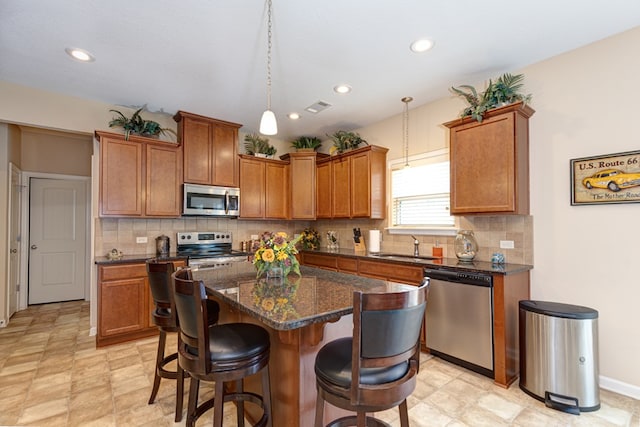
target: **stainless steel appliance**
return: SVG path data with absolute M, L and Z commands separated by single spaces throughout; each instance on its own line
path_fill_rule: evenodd
M 185 183 L 183 189 L 183 215 L 206 216 L 229 217 L 237 217 L 239 214 L 239 188 L 210 186 Z
M 599 390 L 598 333 L 598 311 L 587 307 L 544 301 L 523 300 L 519 302 L 520 360 L 520 388 L 529 395 L 543 402 L 549 407 L 568 413 L 578 414 L 582 411 L 594 411 L 600 409 Z
M 208 232 L 183 232 L 177 233 L 177 256 L 188 256 L 188 265 L 193 268 L 202 269 L 207 269 L 222 268 L 234 262 L 247 262 L 249 253 L 235 250 L 232 249 L 233 238 L 231 232 L 226 231 L 218 232 L 210 231 Z
M 426 344 L 432 354 L 492 378 L 494 377 L 493 330 L 493 281 L 491 275 L 482 273 L 430 268 L 425 268 L 424 275 L 430 278 L 429 302 L 425 318 L 426 336 Z

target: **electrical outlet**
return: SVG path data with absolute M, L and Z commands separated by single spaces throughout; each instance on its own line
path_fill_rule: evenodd
M 500 248 L 503 249 L 514 249 L 514 241 L 510 240 L 501 240 L 500 243 Z
M 252 234 L 251 236 L 251 240 L 258 240 L 259 236 L 256 234 Z
M 148 241 L 147 237 L 136 237 L 136 243 L 147 243 Z

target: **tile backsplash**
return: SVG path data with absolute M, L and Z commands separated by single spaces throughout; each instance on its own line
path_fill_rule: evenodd
M 337 231 L 340 248 L 354 249 L 353 228 L 358 226 L 367 241 L 370 229 L 381 229 L 381 251 L 411 254 L 413 250 L 413 239 L 407 234 L 389 234 L 385 229 L 386 221 L 382 220 L 352 219 L 305 221 L 286 221 L 244 220 L 221 218 L 196 218 L 164 219 L 96 218 L 95 248 L 97 256 L 103 256 L 115 248 L 128 255 L 153 255 L 156 251 L 156 237 L 164 234 L 170 238 L 170 251 L 176 252 L 176 233 L 188 231 L 231 231 L 234 239 L 233 248 L 240 249 L 242 241 L 251 239 L 251 235 L 260 234 L 265 231 L 284 231 L 291 235 L 299 233 L 306 227 L 314 227 L 319 231 L 321 238 L 321 246 L 326 247 L 326 232 L 330 230 Z M 473 229 L 479 248 L 476 259 L 482 261 L 490 261 L 494 252 L 504 253 L 507 262 L 521 264 L 533 264 L 533 220 L 531 216 L 506 215 L 502 216 L 468 216 L 459 218 L 460 229 Z M 443 248 L 444 257 L 454 257 L 454 236 L 418 235 L 421 255 L 431 255 L 431 249 L 436 243 Z M 509 240 L 514 242 L 514 249 L 500 249 L 500 240 Z M 147 243 L 136 243 L 138 237 L 147 237 Z

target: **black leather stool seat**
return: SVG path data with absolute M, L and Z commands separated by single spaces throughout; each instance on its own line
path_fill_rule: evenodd
M 219 362 L 231 361 L 236 362 L 244 358 L 251 358 L 269 349 L 270 345 L 270 339 L 267 331 L 263 328 L 256 325 L 245 323 L 232 323 L 230 324 L 215 325 L 209 327 L 209 331 L 210 339 L 209 343 L 210 355 L 210 361 L 214 363 Z M 191 347 L 187 347 L 189 353 L 198 356 L 197 348 Z
M 322 347 L 317 356 L 315 368 L 316 376 L 330 383 L 347 388 L 351 387 L 352 377 L 352 337 L 346 337 L 331 342 Z M 404 361 L 392 367 L 374 368 L 362 368 L 360 371 L 360 380 L 362 384 L 371 385 L 389 383 L 397 380 L 403 377 L 407 372 L 409 368 L 408 362 Z

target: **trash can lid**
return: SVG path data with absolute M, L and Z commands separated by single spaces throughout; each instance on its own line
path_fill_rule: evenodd
M 594 319 L 598 318 L 598 311 L 588 307 L 545 301 L 521 300 L 519 303 L 519 307 L 524 310 L 550 316 L 563 318 L 576 319 Z

